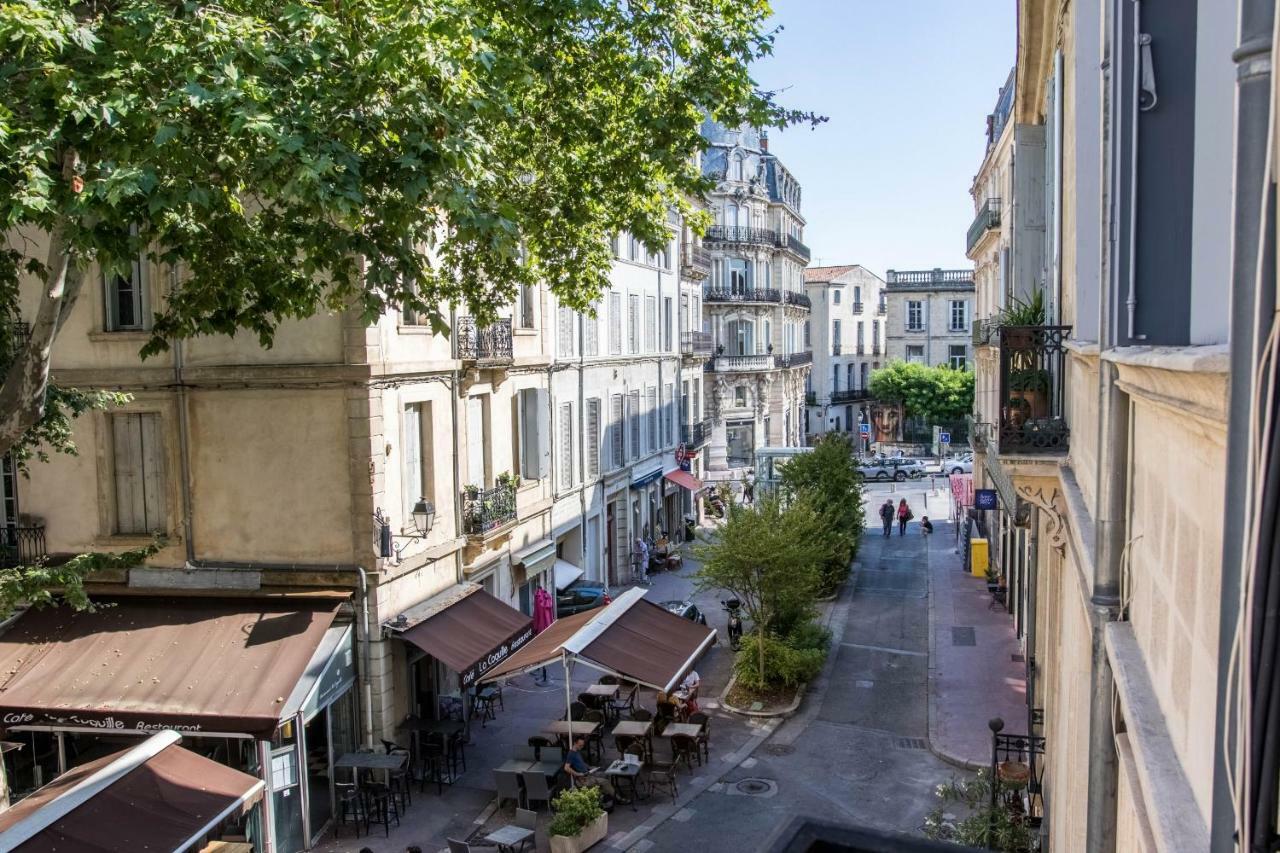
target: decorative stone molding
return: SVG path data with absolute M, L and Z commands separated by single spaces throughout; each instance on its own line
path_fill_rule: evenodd
M 1020 483 L 1015 485 L 1017 498 L 1046 512 L 1046 527 L 1049 537 L 1049 543 L 1060 555 L 1064 555 L 1067 542 L 1067 528 L 1066 524 L 1067 510 L 1064 497 L 1056 485 L 1031 485 Z

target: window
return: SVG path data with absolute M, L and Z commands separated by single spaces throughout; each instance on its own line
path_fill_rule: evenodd
M 924 349 L 923 345 L 908 345 L 906 348 L 906 360 L 910 363 L 925 364 Z
M 645 332 L 644 336 L 645 352 L 654 353 L 657 349 L 656 330 L 657 299 L 653 296 L 645 296 Z
M 431 425 L 431 411 L 429 403 L 418 403 L 405 406 L 403 421 L 403 504 L 407 520 L 414 504 L 420 499 L 434 500 L 430 468 L 432 456 Z
M 750 265 L 745 259 L 730 258 L 729 263 L 729 283 L 731 293 L 741 295 L 746 293 L 750 287 Z
M 609 314 L 609 343 L 610 353 L 615 355 L 622 354 L 622 311 L 621 294 L 615 293 L 609 293 L 609 300 L 610 307 Z
M 586 466 L 585 479 L 594 480 L 599 476 L 600 470 L 600 399 L 593 399 L 586 400 Z
M 538 480 L 548 475 L 545 458 L 549 452 L 547 437 L 547 391 L 540 389 L 523 389 L 517 394 L 520 476 L 525 479 Z M 474 424 L 468 424 L 468 441 L 473 440 Z M 476 482 L 473 474 L 472 483 Z
M 967 331 L 968 327 L 968 303 L 964 300 L 951 300 L 950 305 L 950 331 L 957 332 Z
M 805 349 L 808 350 L 811 346 L 811 332 L 810 321 L 805 321 L 803 327 L 803 341 Z
M 854 299 L 854 310 L 856 311 L 861 310 L 862 298 L 861 287 L 856 285 L 853 289 Z
M 648 423 L 646 448 L 650 453 L 657 450 L 660 442 L 659 429 L 658 390 L 655 386 L 649 386 L 646 392 L 646 410 Z
M 572 487 L 574 483 L 572 404 L 567 403 L 560 406 L 560 467 L 559 471 L 560 481 L 559 485 L 561 489 Z
M 628 235 L 629 246 L 628 259 L 634 261 L 640 261 L 643 257 L 643 250 L 638 240 L 634 236 Z
M 880 345 L 880 321 L 875 319 L 872 323 L 872 348 L 873 354 L 878 354 Z
M 923 312 L 923 302 L 912 300 L 907 302 L 906 330 L 911 331 L 920 331 L 924 329 Z
M 731 355 L 750 355 L 755 353 L 753 340 L 754 324 L 749 320 L 730 320 L 727 324 L 727 331 L 729 350 Z
M 735 153 L 732 158 L 731 171 L 731 180 L 740 181 L 744 179 L 744 159 L 742 153 Z
M 859 354 L 862 354 L 864 347 L 864 324 L 861 320 L 856 323 L 856 341 Z
M 832 324 L 832 351 L 833 355 L 839 355 L 841 352 L 842 338 L 842 322 L 839 320 L 834 320 Z
M 734 392 L 734 402 L 736 407 L 740 408 L 744 408 L 748 405 L 747 398 L 747 390 L 745 386 L 740 385 L 735 387 Z
M 521 284 L 519 288 L 517 311 L 517 325 L 523 329 L 533 329 L 535 325 L 534 312 L 534 306 L 535 292 L 533 287 L 527 284 Z
M 140 254 L 131 264 L 127 274 L 107 273 L 103 278 L 106 307 L 106 331 L 146 330 L 150 328 L 148 288 L 148 269 L 145 255 Z
M 693 399 L 692 410 L 694 421 L 701 420 L 701 379 L 695 379 L 693 385 Z
M 163 450 L 160 415 L 156 414 L 124 414 L 112 416 L 114 482 L 116 503 L 116 534 L 150 534 L 167 529 Z
M 837 289 L 833 289 L 832 294 L 833 304 L 837 305 L 841 304 L 841 290 Z
M 570 357 L 574 355 L 574 322 L 575 314 L 569 307 L 561 305 L 557 310 L 557 325 L 558 331 L 557 335 L 558 341 L 557 347 L 559 355 Z
M 673 401 L 673 393 L 674 387 L 672 383 L 664 384 L 661 402 L 662 446 L 666 447 L 674 444 L 672 433 Z
M 582 315 L 584 333 L 583 348 L 583 355 L 591 357 L 599 355 L 598 329 L 602 311 L 602 303 L 597 302 L 594 307 L 594 313 Z
M 967 367 L 967 353 L 965 345 L 949 345 L 948 363 L 951 368 L 957 370 L 965 370 Z
M 640 296 L 631 294 L 628 298 L 628 353 L 639 353 L 640 339 Z
M 613 469 L 620 468 L 625 462 L 625 442 L 623 412 L 623 395 L 616 394 L 611 397 L 611 415 L 610 430 L 612 451 L 611 459 Z
M 662 325 L 662 351 L 667 352 L 672 351 L 672 308 L 673 302 L 670 297 L 664 297 L 663 302 Z
M 642 455 L 641 430 L 640 393 L 638 389 L 630 392 L 628 403 L 628 415 L 630 426 L 630 458 L 635 459 Z

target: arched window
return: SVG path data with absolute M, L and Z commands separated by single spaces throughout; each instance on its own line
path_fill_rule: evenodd
M 731 161 L 731 169 L 730 176 L 732 180 L 741 181 L 744 179 L 744 160 L 743 155 L 739 152 L 735 152 Z

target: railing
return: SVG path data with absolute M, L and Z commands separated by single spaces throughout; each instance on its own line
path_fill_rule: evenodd
M 866 349 L 864 343 L 858 342 L 856 345 L 856 355 L 866 355 Z
M 713 349 L 713 341 L 711 333 L 696 331 L 690 331 L 681 333 L 681 353 L 687 355 L 710 355 Z
M 464 531 L 467 535 L 481 536 L 516 519 L 516 487 L 514 483 L 504 483 L 489 489 L 464 489 L 462 493 Z
M 807 294 L 791 291 L 784 291 L 784 301 L 788 304 L 799 306 L 810 310 L 812 306 L 812 301 Z
M 742 226 L 711 226 L 708 230 L 703 242 L 712 243 L 731 243 L 765 245 L 778 245 L 778 233 L 771 229 Z
M 986 452 L 992 429 L 992 424 L 978 421 L 971 415 L 966 415 L 966 423 L 972 449 L 978 452 Z
M 713 365 L 713 369 L 720 372 L 761 371 L 772 370 L 775 366 L 774 356 L 770 354 L 759 354 L 755 355 L 743 355 L 729 356 L 719 355 L 707 364 Z
M 981 240 L 988 230 L 996 228 L 1000 225 L 1001 202 L 1000 198 L 989 198 L 979 211 L 968 230 L 966 252 L 972 251 L 975 245 Z
M 842 345 L 838 342 L 833 342 L 832 347 L 832 355 L 837 356 L 841 355 Z
M 998 321 L 993 318 L 976 320 L 972 325 L 972 343 L 974 347 L 978 347 L 991 345 L 992 339 L 998 328 Z
M 854 302 L 852 308 L 852 312 L 855 314 L 859 314 L 863 313 L 864 308 L 864 304 L 861 302 Z
M 783 368 L 791 368 L 811 364 L 813 360 L 813 355 L 811 351 L 776 355 L 775 360 L 778 367 Z
M 807 391 L 805 394 L 805 399 L 806 405 L 811 406 L 817 405 L 817 399 L 816 392 L 812 391 Z
M 711 265 L 710 253 L 704 247 L 685 242 L 682 247 L 681 260 L 681 272 L 684 277 L 695 280 L 701 280 L 709 277 Z
M 1043 819 L 1043 801 L 1042 778 L 1046 741 L 1043 736 L 1019 734 L 1004 734 L 993 728 L 991 776 L 1001 784 L 992 786 L 990 806 L 994 809 L 1000 804 L 1018 813 L 1033 827 L 1038 827 Z M 1003 725 L 1003 721 L 996 717 L 989 725 Z
M 37 564 L 46 557 L 45 528 L 43 524 L 21 526 L 0 526 L 0 568 L 6 569 Z
M 876 310 L 877 314 L 882 316 L 887 314 L 887 307 L 886 303 L 882 302 L 878 306 Z
M 932 270 L 906 271 L 888 270 L 886 274 L 886 284 L 891 285 L 973 284 L 973 273 L 972 269 L 948 270 L 936 268 Z
M 747 288 L 741 291 L 728 290 L 720 288 L 704 288 L 704 302 L 719 303 L 781 302 L 782 298 L 781 291 L 770 288 Z
M 681 424 L 681 441 L 689 448 L 696 448 L 702 446 L 711 440 L 712 424 L 710 418 L 693 424 Z
M 865 400 L 870 399 L 870 392 L 866 389 L 844 389 L 831 392 L 830 399 L 831 403 L 841 403 Z
M 811 253 L 809 247 L 792 235 L 786 235 L 785 241 L 780 241 L 780 246 L 789 250 L 802 258 L 807 264 L 811 258 Z
M 509 362 L 513 359 L 512 338 L 512 321 L 508 318 L 499 320 L 492 325 L 485 327 L 478 327 L 473 317 L 465 316 L 457 319 L 457 345 L 458 359 L 466 361 L 489 362 Z
M 1001 326 L 999 330 L 1000 364 L 1000 386 L 999 452 L 1063 452 L 1068 448 L 1069 429 L 1064 417 L 1065 357 L 1065 342 L 1071 331 L 1070 326 Z

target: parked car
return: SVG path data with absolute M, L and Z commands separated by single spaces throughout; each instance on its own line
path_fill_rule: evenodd
M 900 481 L 919 478 L 925 473 L 925 466 L 920 460 L 904 458 L 885 458 L 865 464 L 858 469 L 865 479 L 883 481 L 895 480 Z
M 578 579 L 556 594 L 556 609 L 558 618 L 583 612 L 605 604 L 608 590 L 606 585 L 598 581 Z
M 973 459 L 972 454 L 966 454 L 956 458 L 943 461 L 941 467 L 942 472 L 949 474 L 955 474 L 972 473 L 973 469 Z
M 706 617 L 691 601 L 672 600 L 661 602 L 660 605 L 672 613 L 701 625 L 706 625 Z

